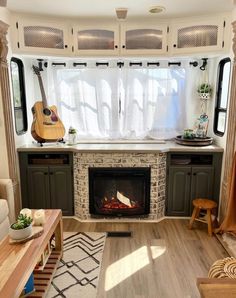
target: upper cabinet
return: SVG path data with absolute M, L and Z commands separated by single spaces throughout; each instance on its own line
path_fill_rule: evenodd
M 141 24 L 134 24 L 122 23 L 120 28 L 121 36 L 120 43 L 121 41 L 120 48 L 120 53 L 123 55 L 161 55 L 167 53 L 167 34 L 168 28 L 167 24 L 151 24 L 145 23 Z
M 230 38 L 230 19 L 229 15 L 219 14 L 220 15 L 175 19 L 159 21 L 154 23 L 149 20 L 119 22 L 115 20 L 86 20 L 76 21 L 67 19 L 63 20 L 58 18 L 48 19 L 36 17 L 33 19 L 28 16 L 20 15 L 14 15 L 11 26 L 12 30 L 12 46 L 13 52 L 28 54 L 59 56 L 73 56 L 77 57 L 90 56 L 102 56 L 106 57 L 113 56 L 164 56 L 172 55 L 170 56 L 215 53 L 222 53 L 229 52 Z
M 171 41 L 169 46 L 171 54 L 188 54 L 195 53 L 216 52 L 220 51 L 225 47 L 224 38 L 224 34 L 226 22 L 223 18 L 215 17 L 212 18 L 208 17 L 200 17 L 202 18 L 189 19 L 184 21 L 182 20 L 178 20 L 172 21 L 172 25 L 170 27 Z
M 75 55 L 104 55 L 119 55 L 119 28 L 118 24 L 114 25 L 108 24 L 109 25 L 102 24 L 104 25 L 86 26 L 82 25 L 78 25 L 74 26 L 73 31 L 73 47 Z
M 51 22 L 45 22 L 42 20 L 20 20 L 15 21 L 17 39 L 13 39 L 16 44 L 13 44 L 13 48 L 17 48 L 19 52 L 28 53 L 56 55 L 67 55 L 71 54 L 70 36 L 71 30 L 67 25 L 63 23 Z

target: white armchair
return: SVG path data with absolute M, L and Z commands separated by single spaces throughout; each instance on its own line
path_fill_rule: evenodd
M 8 233 L 10 223 L 14 222 L 15 218 L 14 198 L 14 194 L 13 187 L 11 179 L 0 179 L 0 240 L 5 237 Z

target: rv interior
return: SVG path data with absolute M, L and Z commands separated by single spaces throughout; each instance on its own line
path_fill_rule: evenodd
M 26 297 L 155 298 L 236 297 L 236 82 L 236 0 L 165 0 L 98 0 L 33 0 L 0 0 L 0 150 L 1 154 L 0 177 L 0 298 Z M 24 236 L 14 236 L 27 228 L 32 229 Z

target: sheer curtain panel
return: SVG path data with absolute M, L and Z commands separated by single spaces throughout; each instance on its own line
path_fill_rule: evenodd
M 187 112 L 186 75 L 186 69 L 179 67 L 153 68 L 140 67 L 136 68 L 129 67 L 83 68 L 84 69 L 48 67 L 47 71 L 48 81 L 48 91 L 53 102 L 57 106 L 59 114 L 67 130 L 71 126 L 76 128 L 80 139 L 144 139 L 169 139 L 181 133 L 186 126 Z

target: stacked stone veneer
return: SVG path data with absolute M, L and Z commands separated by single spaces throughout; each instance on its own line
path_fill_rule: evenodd
M 164 216 L 165 204 L 166 173 L 166 153 L 74 153 L 74 196 L 75 216 L 82 220 L 99 219 L 114 220 L 115 217 L 91 216 L 89 212 L 89 186 L 88 167 L 151 167 L 150 208 L 150 214 L 145 216 L 137 216 L 136 219 L 156 220 Z M 120 220 L 129 218 L 122 217 Z M 135 219 L 133 216 L 131 220 Z

